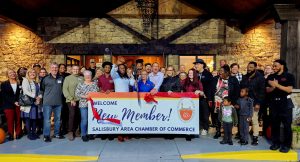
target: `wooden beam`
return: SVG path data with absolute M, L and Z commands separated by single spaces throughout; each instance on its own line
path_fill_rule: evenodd
M 275 4 L 274 6 L 277 13 L 281 21 L 286 20 L 296 20 L 300 19 L 300 9 L 294 4 Z

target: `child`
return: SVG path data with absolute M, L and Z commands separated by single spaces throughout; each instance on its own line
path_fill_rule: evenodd
M 248 97 L 248 93 L 249 89 L 247 88 L 242 88 L 240 92 L 240 97 L 237 101 L 237 103 L 236 108 L 240 109 L 239 114 L 239 119 L 240 137 L 240 142 L 238 142 L 242 145 L 246 145 L 248 144 L 249 132 L 249 122 L 251 121 L 253 113 L 253 101 L 252 99 Z
M 220 141 L 220 144 L 226 144 L 233 145 L 232 138 L 232 127 L 237 125 L 237 114 L 235 108 L 231 105 L 231 101 L 229 97 L 224 97 L 222 106 L 220 110 L 219 117 L 219 119 L 222 123 L 224 131 L 224 137 L 222 141 Z

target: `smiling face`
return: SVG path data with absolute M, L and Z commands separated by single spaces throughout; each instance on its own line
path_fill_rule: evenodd
M 58 74 L 58 65 L 57 64 L 53 64 L 50 66 L 50 70 L 51 74 L 56 75 Z
M 10 70 L 7 71 L 7 75 L 8 79 L 15 80 L 16 78 L 16 72 L 15 71 L 10 69 Z
M 187 78 L 187 77 L 186 73 L 181 73 L 179 74 L 180 80 L 183 80 Z
M 153 63 L 152 68 L 152 72 L 156 74 L 159 70 L 159 67 L 158 63 Z
M 72 69 L 72 74 L 77 75 L 79 74 L 79 66 L 73 66 Z
M 172 67 L 168 67 L 166 73 L 167 76 L 172 77 L 174 74 L 174 68 Z
M 105 65 L 104 68 L 104 72 L 107 74 L 109 74 L 111 70 L 111 66 L 109 65 Z
M 188 73 L 188 75 L 189 79 L 193 79 L 194 78 L 194 74 L 193 70 L 189 70 Z
M 34 80 L 36 79 L 36 74 L 35 70 L 31 69 L 33 70 L 29 70 L 27 73 L 29 74 L 27 74 L 29 79 Z
M 59 73 L 65 73 L 66 69 L 65 65 L 60 65 L 59 69 Z
M 275 62 L 273 64 L 273 69 L 274 73 L 279 73 L 277 72 L 283 71 L 283 65 L 279 64 L 281 63 Z
M 126 71 L 125 66 L 126 65 L 119 65 L 119 72 L 124 75 L 126 73 L 125 69 Z

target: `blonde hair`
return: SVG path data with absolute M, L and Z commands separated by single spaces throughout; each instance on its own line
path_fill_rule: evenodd
M 26 73 L 26 79 L 30 80 L 29 81 L 33 81 L 37 83 L 39 83 L 39 80 L 38 75 L 34 69 L 33 68 L 29 68 Z M 29 73 L 33 71 L 36 75 L 35 78 L 32 80 L 30 79 L 29 74 Z
M 15 78 L 18 84 L 20 83 L 18 77 L 18 75 L 14 69 L 8 68 L 6 72 L 6 77 L 9 79 L 8 73 L 10 72 L 8 71 L 12 71 L 16 74 L 16 78 Z

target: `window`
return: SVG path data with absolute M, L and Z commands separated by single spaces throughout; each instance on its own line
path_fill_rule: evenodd
M 198 56 L 194 55 L 195 56 L 181 56 L 179 57 L 180 61 L 180 65 L 185 65 L 186 69 L 186 70 L 190 69 L 194 67 L 193 62 L 197 61 L 195 60 L 197 59 L 195 58 L 202 59 L 206 62 L 207 66 L 211 72 L 212 71 L 215 69 L 215 55 L 202 55 Z

